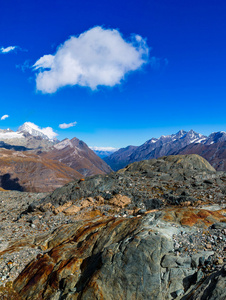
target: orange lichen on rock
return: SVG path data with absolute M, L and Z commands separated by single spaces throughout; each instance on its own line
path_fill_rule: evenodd
M 86 272 L 90 267 L 90 257 L 102 252 L 109 245 L 116 243 L 124 238 L 136 228 L 140 221 L 136 218 L 130 219 L 106 217 L 97 220 L 81 221 L 65 225 L 52 233 L 52 240 L 48 242 L 49 249 L 48 253 L 38 257 L 29 264 L 14 282 L 14 287 L 16 291 L 26 299 L 31 299 L 35 300 L 42 299 L 50 299 L 51 294 L 59 288 L 60 284 L 75 286 L 79 279 L 81 272 Z M 99 288 L 95 284 L 96 281 L 94 280 L 94 287 Z M 98 299 L 105 299 L 100 297 Z
M 171 209 L 166 209 L 163 213 L 163 217 L 161 218 L 165 221 L 174 222 L 176 222 L 182 225 L 189 226 L 197 225 L 200 226 L 209 226 L 216 222 L 226 222 L 226 218 L 223 213 L 225 212 L 225 210 L 211 211 L 202 209 L 184 208 L 169 208 Z

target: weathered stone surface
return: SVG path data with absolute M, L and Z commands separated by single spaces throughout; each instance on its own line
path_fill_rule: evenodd
M 131 203 L 131 199 L 126 196 L 123 196 L 119 194 L 117 195 L 116 195 L 112 198 L 110 199 L 109 204 L 112 205 L 116 206 L 120 208 L 124 208 L 126 206 Z
M 72 215 L 78 213 L 80 211 L 80 207 L 79 207 L 75 205 L 71 205 L 71 206 L 67 208 L 64 210 L 63 209 L 64 214 L 68 215 Z
M 225 300 L 226 298 L 226 265 L 224 265 L 220 271 L 214 273 L 207 277 L 201 285 L 200 284 L 195 287 L 192 291 L 182 298 L 182 300 L 201 300 L 205 299 L 212 300 Z
M 65 225 L 54 231 L 51 236 L 45 237 L 39 241 L 45 248 L 45 253 L 31 262 L 14 282 L 14 287 L 23 299 L 54 299 L 58 300 L 69 299 L 146 299 L 157 299 L 162 300 L 180 298 L 195 285 L 197 281 L 203 279 L 203 273 L 197 273 L 200 266 L 204 266 L 214 253 L 201 251 L 191 255 L 184 253 L 178 256 L 172 238 L 175 233 L 183 232 L 192 236 L 194 231 L 194 227 L 180 227 L 180 215 L 174 220 L 178 225 L 163 221 L 165 217 L 164 213 L 156 211 L 147 214 L 141 217 L 125 218 L 100 218 L 95 220 L 79 221 L 72 224 Z

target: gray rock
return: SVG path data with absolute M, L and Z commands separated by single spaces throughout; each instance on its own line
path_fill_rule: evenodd
M 222 223 L 216 223 L 212 225 L 212 228 L 215 229 L 226 229 L 226 223 L 220 222 Z
M 224 265 L 221 270 L 213 273 L 205 279 L 203 283 L 198 285 L 194 287 L 191 292 L 189 292 L 186 296 L 182 297 L 182 300 L 205 300 L 203 299 L 210 300 L 225 300 L 226 298 L 226 265 Z

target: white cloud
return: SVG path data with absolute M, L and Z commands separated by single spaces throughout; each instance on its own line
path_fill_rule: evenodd
M 139 69 L 143 64 L 147 63 L 149 50 L 145 40 L 139 35 L 132 35 L 130 41 L 126 41 L 117 29 L 107 29 L 97 26 L 81 34 L 77 37 L 73 36 L 66 40 L 63 44 L 59 46 L 55 55 L 45 55 L 38 59 L 33 66 L 34 70 L 38 70 L 36 81 L 37 90 L 47 93 L 54 93 L 60 88 L 67 85 L 77 85 L 89 87 L 93 90 L 100 85 L 111 87 L 120 83 L 127 73 Z
M 67 124 L 65 123 L 59 125 L 59 127 L 62 129 L 66 129 L 74 126 L 78 123 L 76 122 L 72 122 Z
M 0 52 L 3 53 L 8 53 L 15 50 L 17 47 L 15 46 L 9 46 L 5 48 L 3 47 L 0 48 Z
M 1 118 L 1 120 L 4 120 L 10 116 L 6 114 L 7 115 L 3 115 Z

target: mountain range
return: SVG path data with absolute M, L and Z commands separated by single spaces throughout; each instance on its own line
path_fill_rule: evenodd
M 4 130 L 0 130 L 0 159 L 0 186 L 6 189 L 12 189 L 37 192 L 46 191 L 52 191 L 56 188 L 76 178 L 85 178 L 83 177 L 99 174 L 105 174 L 111 172 L 111 168 L 82 141 L 76 138 L 70 140 L 66 139 L 60 142 L 50 134 L 41 131 L 34 123 L 26 122 L 15 132 L 9 129 Z
M 150 139 L 140 146 L 129 146 L 125 148 L 120 149 L 109 156 L 104 158 L 105 162 L 115 171 L 120 169 L 131 163 L 138 161 L 162 157 L 163 156 L 183 154 L 198 154 L 202 156 L 207 160 L 218 170 L 226 170 L 226 132 L 223 131 L 210 134 L 209 136 L 205 136 L 192 130 L 188 131 L 181 130 L 175 134 L 164 136 L 164 135 L 157 139 L 155 138 Z
M 205 158 L 217 170 L 226 171 L 226 133 L 222 131 L 205 136 L 192 130 L 188 131 L 181 130 L 174 134 L 150 139 L 140 146 L 129 146 L 118 150 L 108 147 L 90 147 L 84 142 L 75 137 L 71 140 L 67 139 L 60 141 L 55 138 L 51 131 L 39 130 L 39 127 L 32 123 L 26 122 L 15 132 L 9 129 L 4 130 L 0 130 L 0 187 L 7 189 L 16 189 L 28 191 L 50 191 L 76 178 L 82 178 L 93 175 L 110 173 L 112 169 L 116 171 L 131 163 L 143 160 L 147 160 L 164 156 L 186 154 L 198 154 Z

